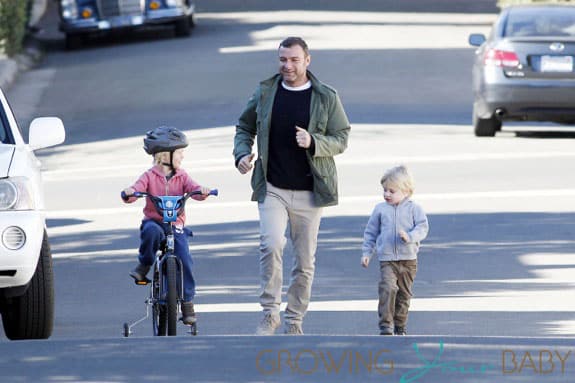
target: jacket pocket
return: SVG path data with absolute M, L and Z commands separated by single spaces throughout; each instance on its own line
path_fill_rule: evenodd
M 253 173 L 251 179 L 251 184 L 253 192 L 258 196 L 261 191 L 265 190 L 265 178 L 263 170 L 261 158 L 259 158 L 255 161 Z
M 399 255 L 403 257 L 413 258 L 417 256 L 417 253 L 419 249 L 419 244 L 417 243 L 405 243 L 400 239 L 398 239 L 399 243 L 398 250 Z
M 335 199 L 337 192 L 337 172 L 334 161 L 332 157 L 312 157 L 310 162 L 312 166 L 310 166 L 314 176 L 314 188 L 317 193 L 329 199 Z
M 317 121 L 312 125 L 312 129 L 309 131 L 312 133 L 318 133 L 322 135 L 326 135 L 327 125 L 327 118 L 322 118 Z

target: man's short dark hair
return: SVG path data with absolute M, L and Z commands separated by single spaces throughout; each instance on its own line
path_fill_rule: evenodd
M 302 38 L 298 37 L 288 37 L 281 42 L 278 48 L 279 50 L 279 47 L 289 48 L 295 45 L 298 45 L 303 49 L 305 56 L 309 56 L 309 49 L 307 44 Z

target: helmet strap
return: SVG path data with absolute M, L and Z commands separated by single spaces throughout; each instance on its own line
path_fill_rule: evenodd
M 175 169 L 173 165 L 173 155 L 174 151 L 170 151 L 170 161 L 169 163 L 163 162 L 162 161 L 162 165 L 169 167 L 172 171 L 172 172 L 176 170 Z

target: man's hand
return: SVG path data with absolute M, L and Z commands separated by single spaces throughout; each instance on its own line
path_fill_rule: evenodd
M 299 147 L 304 148 L 306 149 L 310 147 L 312 138 L 310 134 L 304 129 L 296 125 L 295 127 L 296 129 L 296 141 Z
M 241 174 L 245 174 L 250 171 L 253 167 L 252 162 L 254 158 L 255 154 L 253 153 L 252 153 L 241 158 L 239 162 L 237 167 L 239 171 Z

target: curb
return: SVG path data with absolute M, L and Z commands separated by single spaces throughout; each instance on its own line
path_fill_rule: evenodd
M 5 56 L 0 58 L 0 89 L 6 91 L 12 86 L 20 73 L 27 71 L 38 65 L 44 56 L 43 51 L 34 43 L 29 43 L 24 47 L 23 52 L 11 58 Z
M 25 38 L 23 52 L 13 57 L 8 57 L 0 53 L 0 89 L 5 91 L 11 87 L 20 73 L 27 71 L 39 64 L 43 57 L 43 51 L 38 47 L 38 43 L 34 41 L 35 39 L 34 35 L 28 34 Z M 37 25 L 47 11 L 47 0 L 34 0 L 31 12 L 31 16 L 30 25 Z

